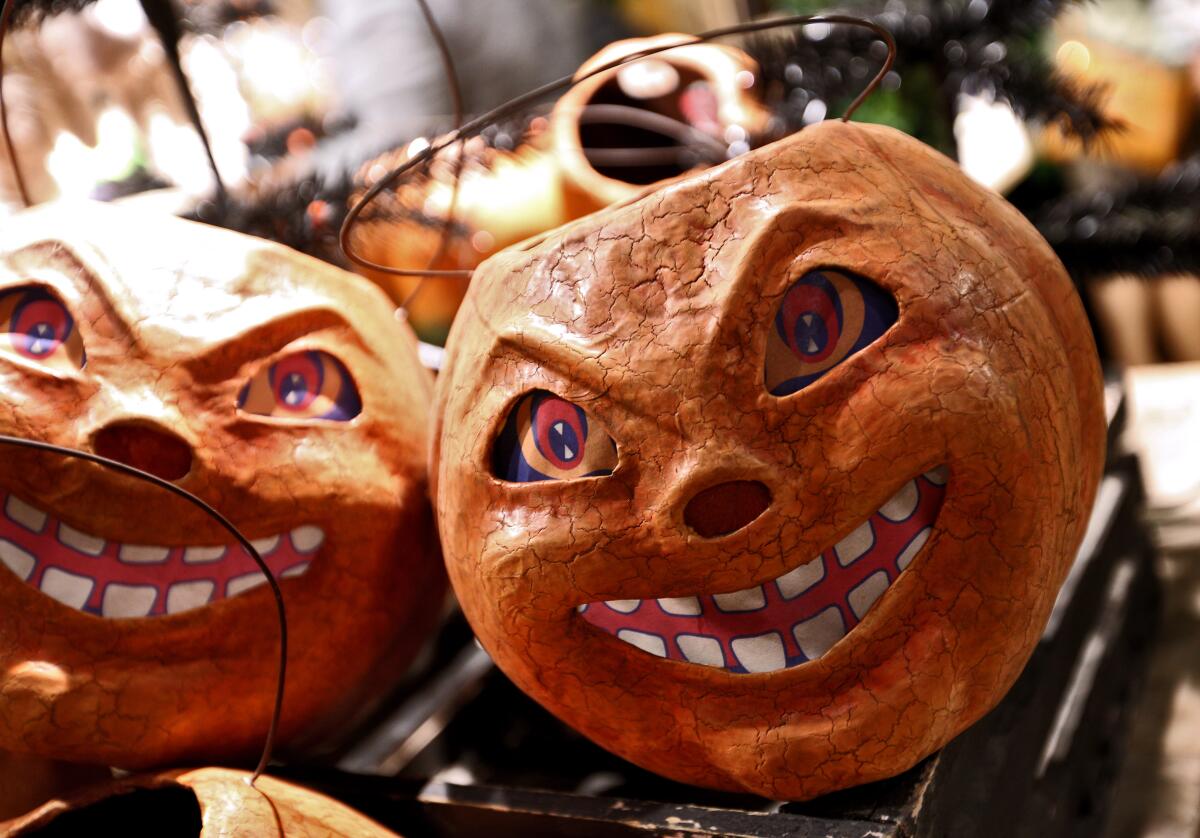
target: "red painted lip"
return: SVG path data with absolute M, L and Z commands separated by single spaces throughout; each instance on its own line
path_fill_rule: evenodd
M 733 593 L 644 600 L 615 600 L 581 606 L 580 617 L 593 626 L 648 653 L 673 660 L 721 668 L 736 673 L 759 673 L 793 667 L 821 656 L 864 618 L 927 542 L 945 496 L 948 470 L 940 467 L 912 479 L 846 538 L 807 562 L 766 583 Z
M 66 605 L 91 614 L 113 618 L 131 618 L 181 613 L 245 593 L 266 581 L 255 561 L 240 545 L 190 546 L 161 546 L 124 544 L 82 533 L 16 496 L 0 491 L 0 564 L 36 589 Z M 324 531 L 314 526 L 300 526 L 286 533 L 252 542 L 276 578 L 303 575 L 324 540 Z

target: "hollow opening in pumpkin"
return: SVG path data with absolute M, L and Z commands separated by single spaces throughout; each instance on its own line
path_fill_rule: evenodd
M 130 838 L 199 838 L 203 825 L 200 804 L 193 790 L 179 786 L 168 786 L 164 788 L 135 790 L 104 799 L 91 805 L 65 811 L 46 824 L 21 834 L 41 838 L 75 838 L 82 835 L 118 835 Z
M 712 157 L 711 143 L 698 143 L 694 132 L 713 133 L 718 130 L 718 100 L 709 82 L 696 72 L 675 67 L 676 81 L 665 92 L 644 96 L 632 95 L 624 89 L 620 77 L 615 77 L 600 87 L 589 99 L 579 125 L 580 143 L 593 168 L 606 177 L 633 184 L 644 185 L 683 174 Z M 667 120 L 675 121 L 673 128 Z

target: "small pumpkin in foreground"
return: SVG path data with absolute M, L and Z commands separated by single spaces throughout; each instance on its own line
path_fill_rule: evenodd
M 1083 309 L 1063 268 L 1029 223 L 997 195 L 970 182 L 951 160 L 884 126 L 828 122 L 497 255 L 481 265 L 454 328 L 441 377 L 431 471 L 440 530 L 452 584 L 482 644 L 518 686 L 596 742 L 639 765 L 682 782 L 796 800 L 897 774 L 941 746 L 996 704 L 1016 678 L 1036 643 L 1082 535 L 1105 455 L 1099 364 Z
M 289 616 L 290 654 L 280 742 L 318 734 L 380 696 L 398 680 L 436 622 L 444 584 L 426 491 L 426 413 L 433 382 L 418 360 L 416 341 L 378 289 L 356 276 L 272 244 L 219 229 L 111 206 L 38 208 L 6 219 L 0 242 L 0 432 L 98 453 L 155 474 L 208 501 L 245 533 L 280 581 Z M 145 482 L 75 459 L 5 447 L 0 492 L 0 749 L 45 758 L 134 768 L 257 754 L 270 723 L 277 680 L 279 625 L 269 591 L 251 558 L 214 520 Z
M 178 836 L 198 838 L 327 838 L 334 835 L 349 838 L 396 838 L 396 834 L 343 804 L 307 788 L 268 776 L 260 776 L 253 787 L 247 772 L 219 767 L 126 777 L 87 790 L 64 800 L 53 800 L 26 815 L 0 825 L 0 832 L 11 838 L 46 838 L 84 834 Z

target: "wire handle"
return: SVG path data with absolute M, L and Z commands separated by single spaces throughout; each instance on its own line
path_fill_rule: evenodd
M 362 212 L 380 193 L 394 185 L 405 174 L 417 166 L 427 162 L 450 145 L 477 136 L 490 125 L 519 111 L 547 94 L 566 89 L 592 77 L 628 63 L 681 46 L 703 43 L 726 36 L 817 24 L 843 24 L 859 26 L 871 31 L 886 43 L 888 52 L 885 62 L 877 73 L 846 109 L 841 119 L 847 121 L 869 95 L 877 89 L 894 64 L 897 50 L 894 38 L 886 28 L 870 20 L 846 15 L 801 15 L 763 21 L 757 21 L 709 30 L 676 43 L 646 48 L 600 66 L 580 76 L 566 76 L 531 90 L 467 122 L 390 171 L 369 188 L 348 212 L 339 233 L 339 244 L 346 258 L 363 268 L 395 276 L 469 278 L 473 272 L 469 270 L 400 269 L 374 262 L 353 251 L 350 235 Z

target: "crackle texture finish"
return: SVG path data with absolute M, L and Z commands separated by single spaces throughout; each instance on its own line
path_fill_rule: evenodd
M 427 413 L 433 382 L 419 363 L 412 333 L 394 319 L 385 295 L 360 278 L 272 244 L 218 229 L 102 205 L 43 208 L 6 219 L 0 243 L 0 432 L 107 455 L 156 474 L 208 501 L 245 533 L 280 579 L 289 617 L 290 653 L 281 740 L 318 733 L 392 686 L 435 622 L 444 585 L 426 487 Z M 252 755 L 261 748 L 273 705 L 278 663 L 278 617 L 264 578 L 229 533 L 200 511 L 154 486 L 79 460 L 4 447 L 0 488 L 0 749 L 58 759 L 135 767 Z
M 677 174 L 696 164 L 648 168 L 619 166 L 600 171 L 586 157 L 581 118 L 588 105 L 621 103 L 634 110 L 669 116 L 680 129 L 698 131 L 724 147 L 729 130 L 744 139 L 765 129 L 769 115 L 745 81 L 757 73 L 757 64 L 742 50 L 718 44 L 687 44 L 626 67 L 607 70 L 572 87 L 557 101 L 549 117 L 534 120 L 514 152 L 490 147 L 479 137 L 447 149 L 428 167 L 406 176 L 401 185 L 380 194 L 351 232 L 353 250 L 372 262 L 405 269 L 472 269 L 498 250 L 640 192 L 646 182 Z M 435 333 L 449 327 L 468 283 L 444 278 L 427 284 L 409 306 L 410 321 Z M 680 142 L 652 130 L 633 130 L 618 124 L 591 124 L 593 142 L 654 151 L 654 146 Z M 608 44 L 579 68 L 578 76 L 639 51 L 684 40 L 685 35 L 670 34 L 647 38 L 627 39 Z M 408 300 L 419 279 L 362 270 L 399 303 Z M 363 165 L 361 179 L 368 186 L 410 157 L 409 148 L 388 153 Z M 654 76 L 634 97 L 620 92 L 618 76 L 623 72 Z M 446 237 L 444 221 L 452 206 L 454 221 Z
M 1084 528 L 1104 460 L 1100 367 L 1080 301 L 1050 248 L 1010 204 L 967 179 L 950 160 L 896 131 L 876 126 L 829 122 L 496 255 L 481 266 L 451 335 L 449 359 L 440 379 L 432 464 L 435 505 L 451 580 L 481 642 L 519 686 L 597 743 L 640 765 L 682 782 L 800 800 L 899 773 L 938 748 L 996 704 L 1018 675 L 1039 637 Z M 520 461 L 499 451 L 515 409 L 527 433 Z
M 4 824 L 0 821 L 0 833 L 11 838 L 32 837 L 61 828 L 72 814 L 80 815 L 99 833 L 118 834 L 109 819 L 96 824 L 96 805 L 105 806 L 107 819 L 117 813 L 112 804 L 120 804 L 122 795 L 178 789 L 192 792 L 199 809 L 199 838 L 343 838 L 397 838 L 396 834 L 339 802 L 307 788 L 263 775 L 252 788 L 249 772 L 220 768 L 205 768 L 186 771 L 174 771 L 153 775 L 138 775 L 122 778 L 63 800 L 55 800 L 26 815 Z M 137 798 L 130 796 L 128 816 L 140 835 L 152 833 L 153 815 L 137 808 Z M 183 820 L 179 813 L 167 813 L 163 820 Z M 81 827 L 80 820 L 72 820 L 68 829 Z M 178 834 L 166 830 L 163 835 Z

